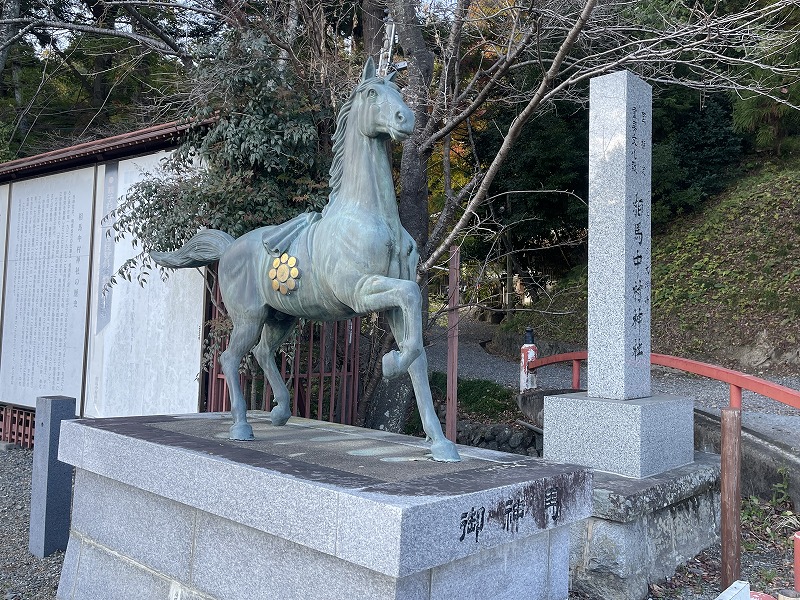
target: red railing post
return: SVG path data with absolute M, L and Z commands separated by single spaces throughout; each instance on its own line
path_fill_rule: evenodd
M 800 531 L 794 533 L 793 539 L 794 543 L 794 592 L 800 592 Z
M 741 571 L 741 495 L 740 480 L 741 458 L 740 436 L 741 430 L 741 409 L 727 408 L 721 411 L 721 524 L 722 554 L 721 561 L 722 589 L 726 589 L 734 582 L 740 579 Z
M 359 399 L 359 381 L 360 359 L 360 342 L 361 320 L 358 316 L 353 322 L 353 334 L 354 338 L 352 347 L 353 357 L 352 365 L 351 392 L 353 400 L 352 403 L 353 410 L 351 424 L 356 424 L 360 409 L 358 405 Z
M 580 360 L 572 360 L 572 389 L 576 390 L 580 388 Z
M 5 442 L 10 442 L 10 407 L 6 406 L 0 406 L 0 441 Z
M 742 397 L 742 387 L 731 384 L 730 387 L 730 396 L 729 407 L 733 409 L 741 409 Z

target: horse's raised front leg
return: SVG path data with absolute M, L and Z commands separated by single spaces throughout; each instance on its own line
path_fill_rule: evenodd
M 421 294 L 417 282 L 380 276 L 368 276 L 361 279 L 352 289 L 351 306 L 360 313 L 386 310 L 390 325 L 400 350 L 391 352 L 383 357 L 383 371 L 386 378 L 408 371 L 411 377 L 418 408 L 425 432 L 432 441 L 432 454 L 434 459 L 440 461 L 458 461 L 460 458 L 454 444 L 445 438 L 433 405 L 428 379 L 427 359 L 423 349 L 422 336 Z
M 460 461 L 460 457 L 454 443 L 446 438 L 443 432 L 433 404 L 428 375 L 428 366 L 426 353 L 422 350 L 419 356 L 413 361 L 408 370 L 412 383 L 416 400 L 417 406 L 425 433 L 432 443 L 431 450 L 434 460 L 448 462 Z M 404 315 L 395 309 L 387 313 L 388 322 L 398 344 L 402 343 L 401 337 L 407 328 L 404 322 Z
M 291 410 L 288 390 L 275 360 L 275 351 L 286 338 L 296 323 L 296 319 L 287 316 L 285 320 L 268 319 L 264 325 L 260 341 L 253 351 L 255 357 L 262 368 L 273 392 L 274 399 L 277 403 L 276 407 L 272 409 L 270 413 L 272 424 L 278 426 L 285 425 L 291 415 Z
M 403 315 L 398 321 L 398 330 L 395 334 L 399 350 L 387 353 L 382 359 L 383 377 L 390 379 L 406 372 L 422 351 L 421 297 L 419 287 L 414 281 L 372 275 L 361 278 L 352 289 L 352 296 L 349 300 L 350 305 L 360 314 L 396 309 Z
M 233 318 L 234 324 L 227 349 L 220 356 L 220 361 L 229 391 L 233 423 L 230 429 L 229 438 L 233 440 L 250 440 L 254 439 L 252 427 L 246 421 L 246 407 L 239 380 L 239 366 L 244 355 L 251 350 L 258 340 L 261 333 L 263 319 L 252 317 L 246 318 Z

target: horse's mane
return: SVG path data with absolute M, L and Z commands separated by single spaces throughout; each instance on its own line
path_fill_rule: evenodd
M 344 171 L 344 156 L 345 136 L 348 119 L 352 106 L 357 94 L 369 85 L 377 81 L 386 81 L 381 77 L 374 77 L 359 83 L 353 90 L 348 99 L 342 106 L 337 117 L 335 130 L 332 139 L 333 143 L 332 148 L 334 155 L 332 163 L 329 171 L 329 185 L 331 189 L 329 196 L 328 206 L 332 205 L 336 200 Z M 389 85 L 395 85 L 390 82 Z

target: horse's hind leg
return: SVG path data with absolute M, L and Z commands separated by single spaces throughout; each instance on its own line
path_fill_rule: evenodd
M 257 361 L 261 366 L 270 385 L 277 405 L 271 412 L 271 423 L 278 426 L 285 425 L 291 414 L 289 392 L 275 361 L 275 352 L 291 331 L 296 322 L 295 318 L 287 316 L 283 319 L 270 318 L 266 321 L 263 327 L 260 341 L 253 351 Z
M 250 440 L 254 438 L 252 428 L 246 421 L 246 407 L 239 380 L 239 367 L 242 359 L 253 347 L 259 339 L 264 319 L 252 316 L 235 318 L 227 349 L 220 355 L 220 361 L 229 391 L 233 421 L 229 436 L 233 440 Z
M 426 354 L 423 349 L 420 354 L 411 364 L 407 370 L 411 378 L 418 409 L 425 433 L 432 440 L 431 450 L 434 460 L 448 462 L 461 461 L 454 443 L 446 438 L 443 432 L 433 404 L 428 375 L 428 366 Z M 388 321 L 391 329 L 399 345 L 403 342 L 402 338 L 406 329 L 404 321 L 404 315 L 400 309 L 396 309 L 387 312 Z

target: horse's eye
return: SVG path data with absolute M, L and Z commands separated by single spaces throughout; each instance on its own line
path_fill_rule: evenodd
M 371 88 L 371 89 L 368 90 L 367 95 L 370 98 L 374 98 L 378 95 L 377 94 L 376 90 Z

